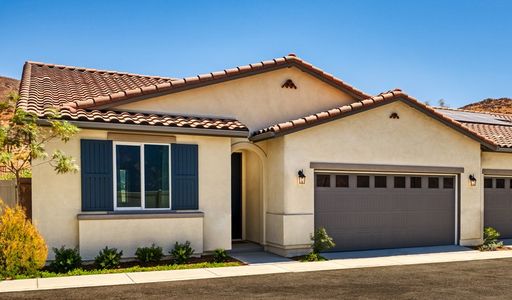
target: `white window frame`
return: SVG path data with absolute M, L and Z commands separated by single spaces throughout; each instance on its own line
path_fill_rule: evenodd
M 172 210 L 171 181 L 171 144 L 162 143 L 136 142 L 120 142 L 114 141 L 113 144 L 113 195 L 114 207 L 113 205 L 115 211 L 153 211 Z M 166 146 L 168 147 L 169 175 L 169 208 L 145 208 L 145 169 L 144 158 L 145 156 L 144 145 L 155 145 Z M 117 166 L 116 147 L 119 146 L 138 146 L 140 150 L 140 154 L 141 190 L 141 207 L 117 207 Z

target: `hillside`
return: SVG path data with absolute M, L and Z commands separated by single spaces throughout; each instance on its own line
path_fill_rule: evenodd
M 6 95 L 13 90 L 18 91 L 20 82 L 19 80 L 6 77 L 0 76 L 0 100 L 3 100 Z
M 496 99 L 488 98 L 481 101 L 469 104 L 465 106 L 461 107 L 461 109 L 476 111 L 483 111 L 490 112 L 503 113 L 512 114 L 512 98 L 502 98 Z

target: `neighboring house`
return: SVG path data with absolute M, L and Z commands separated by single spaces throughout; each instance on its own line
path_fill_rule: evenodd
M 47 146 L 74 156 L 80 164 L 81 173 L 57 175 L 48 164 L 33 163 L 33 220 L 51 247 L 78 246 L 83 257 L 90 260 L 105 245 L 122 249 L 126 256 L 133 256 L 136 247 L 155 243 L 168 249 L 177 241 L 189 240 L 197 253 L 210 252 L 217 248 L 231 249 L 234 240 L 249 240 L 263 245 L 267 250 L 287 257 L 307 253 L 314 227 L 325 227 L 337 244 L 335 250 L 346 250 L 457 244 L 474 245 L 481 243 L 483 225 L 493 225 L 507 237 L 512 237 L 512 152 L 512 116 L 428 107 L 397 89 L 372 97 L 291 54 L 281 58 L 183 79 L 157 77 L 31 62 L 24 65 L 19 108 L 38 114 L 44 126 L 47 111 L 58 108 L 63 118 L 80 127 L 82 131 L 67 144 L 55 142 Z

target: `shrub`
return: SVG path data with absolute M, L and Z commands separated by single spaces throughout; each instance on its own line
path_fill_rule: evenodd
M 141 247 L 137 248 L 135 254 L 138 260 L 143 263 L 155 262 L 159 262 L 162 259 L 163 255 L 163 249 L 160 247 L 154 245 L 156 244 L 152 244 L 151 247 Z
M 122 257 L 123 251 L 119 251 L 115 248 L 108 248 L 107 246 L 99 252 L 98 257 L 97 255 L 95 259 L 95 263 L 99 269 L 111 269 L 116 267 L 119 266 L 121 257 Z
M 223 249 L 219 248 L 214 251 L 213 260 L 214 262 L 219 263 L 225 262 L 228 260 L 228 256 L 226 251 Z
M 497 240 L 500 236 L 500 233 L 495 229 L 491 227 L 485 227 L 484 230 L 483 234 L 484 240 L 483 244 L 478 248 L 482 251 L 496 251 L 498 247 L 499 248 L 503 246 L 503 242 Z
M 312 252 L 302 258 L 301 261 L 325 261 L 326 259 L 324 257 L 317 253 Z
M 48 253 L 48 249 L 44 240 L 36 228 L 26 217 L 24 209 L 18 205 L 12 208 L 8 207 L 0 201 L 0 273 L 1 277 L 10 278 L 16 275 L 31 275 L 44 266 Z
M 53 271 L 59 273 L 66 273 L 77 268 L 81 267 L 82 260 L 80 255 L 78 249 L 74 248 L 66 248 L 63 246 L 60 248 L 53 248 L 55 255 L 55 259 L 50 266 Z
M 315 230 L 314 234 L 311 235 L 312 247 L 313 253 L 317 254 L 321 252 L 329 249 L 334 247 L 335 245 L 334 241 L 333 240 L 327 233 L 325 228 L 322 227 Z
M 193 255 L 194 251 L 190 245 L 189 241 L 184 242 L 183 244 L 176 242 L 174 247 L 170 252 L 170 253 L 174 259 L 174 261 L 178 264 L 183 264 L 187 262 L 190 258 Z

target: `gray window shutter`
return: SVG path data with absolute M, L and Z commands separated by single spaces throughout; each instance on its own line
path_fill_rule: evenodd
M 171 189 L 172 199 L 172 210 L 193 210 L 198 209 L 198 145 L 186 144 L 171 144 L 171 181 L 172 185 Z
M 113 149 L 111 140 L 91 140 L 81 139 L 81 169 L 82 191 L 82 211 L 113 211 Z

